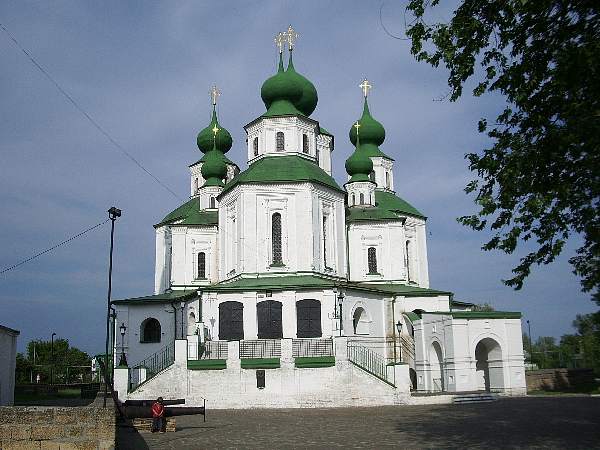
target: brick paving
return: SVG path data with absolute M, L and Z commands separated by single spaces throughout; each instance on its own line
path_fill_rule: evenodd
M 600 448 L 600 398 L 584 397 L 559 397 L 541 398 L 530 397 L 502 399 L 492 403 L 452 405 L 403 406 L 367 408 L 218 411 L 209 409 L 206 422 L 199 416 L 177 417 L 177 432 L 161 434 L 139 433 L 122 427 L 117 432 L 117 449 L 173 449 L 180 450 L 210 448 L 254 448 L 273 449 L 296 448 L 481 448 L 580 448 L 585 449 Z

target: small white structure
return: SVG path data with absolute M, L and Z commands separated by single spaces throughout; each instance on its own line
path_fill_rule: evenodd
M 350 140 L 354 148 L 345 165 L 349 178 L 342 189 L 330 174 L 335 138 L 310 116 L 318 103 L 314 85 L 294 70 L 291 41 L 289 61 L 285 70 L 281 51 L 278 72 L 264 83 L 260 92 L 267 111 L 246 125 L 248 168 L 242 171 L 224 155 L 232 146 L 231 134 L 218 123 L 216 109 L 217 91 L 214 87 L 212 122 L 198 134 L 197 143 L 204 156 L 190 167 L 191 198 L 156 225 L 155 295 L 114 301 L 117 327 L 126 326 L 125 336 L 114 343 L 115 367 L 124 353 L 130 367 L 115 368 L 115 385 L 122 398 L 152 398 L 162 394 L 185 398 L 192 405 L 206 398 L 222 407 L 260 406 L 264 407 L 337 406 L 360 404 L 393 404 L 410 402 L 410 391 L 434 392 L 491 391 L 507 394 L 525 393 L 520 313 L 471 311 L 473 304 L 454 301 L 451 292 L 429 288 L 425 216 L 395 193 L 394 160 L 381 151 L 386 129 L 371 116 L 367 100 L 370 83 L 363 81 L 364 103 L 362 117 L 351 127 Z
M 15 377 L 16 357 L 16 350 L 17 338 L 20 333 L 16 330 L 0 325 L 0 406 L 12 405 L 14 400 Z

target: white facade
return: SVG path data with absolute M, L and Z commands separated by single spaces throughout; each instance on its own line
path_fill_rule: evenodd
M 0 406 L 12 405 L 14 400 L 15 375 L 16 357 L 16 344 L 19 331 L 8 328 L 0 325 Z
M 201 173 L 202 159 L 190 167 L 191 198 L 156 225 L 155 295 L 115 301 L 118 324 L 126 324 L 127 332 L 121 349 L 117 338 L 115 354 L 126 353 L 130 369 L 118 369 L 121 398 L 154 397 L 158 394 L 184 397 L 193 404 L 208 396 L 222 407 L 237 407 L 251 402 L 256 407 L 407 403 L 411 389 L 426 392 L 487 390 L 508 394 L 522 394 L 525 388 L 519 313 L 476 313 L 465 302 L 454 308 L 451 292 L 429 289 L 429 280 L 425 216 L 395 194 L 393 163 L 373 142 L 383 143 L 384 129 L 372 119 L 366 126 L 371 157 L 356 148 L 357 158 L 351 172 L 359 174 L 341 188 L 331 176 L 333 137 L 322 129 L 317 120 L 293 113 L 258 117 L 246 126 L 248 168 L 238 174 L 237 166 L 226 159 L 227 175 L 223 180 L 204 180 Z M 371 174 L 360 172 L 369 162 L 374 166 Z M 265 369 L 262 388 L 258 378 Z M 343 395 L 336 380 L 342 379 Z

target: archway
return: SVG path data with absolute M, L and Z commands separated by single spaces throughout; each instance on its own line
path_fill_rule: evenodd
M 366 310 L 362 307 L 357 307 L 353 314 L 353 330 L 355 335 L 370 335 L 370 321 L 367 314 Z
M 430 353 L 429 357 L 431 370 L 431 377 L 432 383 L 431 390 L 435 392 L 440 392 L 445 390 L 444 384 L 444 380 L 443 359 L 441 347 L 438 342 L 433 342 L 430 348 Z
M 197 330 L 196 317 L 194 312 L 191 310 L 188 316 L 187 328 L 188 326 L 187 334 L 188 336 L 193 335 L 195 335 Z
M 409 374 L 411 386 L 410 389 L 413 390 L 417 390 L 417 374 L 415 370 L 416 369 L 410 368 L 409 370 Z
M 504 379 L 502 355 L 502 351 L 498 342 L 491 338 L 484 338 L 476 345 L 475 352 L 476 369 L 475 376 L 477 390 L 495 391 L 504 389 Z

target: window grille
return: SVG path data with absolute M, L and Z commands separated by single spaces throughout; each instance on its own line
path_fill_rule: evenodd
M 356 198 L 354 192 L 351 196 L 351 206 L 354 206 L 356 203 Z
M 309 154 L 309 147 L 308 136 L 305 134 L 303 134 L 303 153 Z
M 199 252 L 197 258 L 197 278 L 200 279 L 205 279 L 206 277 L 206 256 L 204 252 Z
M 210 197 L 210 201 L 209 206 L 211 209 L 215 209 L 216 207 L 216 201 L 214 197 Z
M 297 327 L 297 338 L 314 338 L 322 336 L 321 321 L 321 304 L 318 300 L 312 299 L 304 299 L 306 300 L 301 300 L 296 303 Z M 320 355 L 302 355 L 305 356 L 322 356 Z M 309 345 L 309 341 L 304 345 Z
M 258 147 L 259 142 L 259 138 L 257 137 L 255 137 L 253 141 L 253 146 L 254 156 L 258 156 L 259 152 L 259 145 Z
M 282 255 L 282 234 L 281 213 L 274 213 L 272 216 L 272 264 L 283 264 Z
M 369 247 L 368 250 L 368 268 L 369 274 L 374 274 L 378 273 L 377 270 L 377 263 L 376 248 L 374 247 Z
M 360 200 L 360 204 L 363 205 L 364 203 L 364 194 L 362 193 L 360 193 L 359 200 Z
M 323 215 L 323 231 L 322 229 L 323 236 L 323 255 L 324 265 L 326 269 L 328 266 L 327 255 L 328 235 L 327 231 L 328 226 L 327 215 Z
M 276 150 L 279 151 L 284 151 L 285 146 L 284 133 L 282 132 L 277 132 L 276 135 Z

